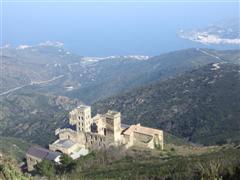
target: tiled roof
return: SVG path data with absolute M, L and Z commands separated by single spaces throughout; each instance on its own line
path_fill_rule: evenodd
M 132 125 L 122 133 L 125 135 L 129 135 L 134 132 L 134 131 L 136 127 L 135 126 L 137 125 Z
M 50 160 L 54 160 L 59 156 L 62 154 L 60 152 L 56 152 L 52 151 L 53 152 L 49 152 L 47 156 L 44 158 Z
M 49 150 L 38 146 L 33 146 L 29 148 L 27 152 L 27 154 L 38 158 L 41 159 L 46 159 L 53 160 L 52 157 L 56 157 L 60 155 L 60 153 L 52 151 Z
M 69 148 L 73 146 L 73 145 L 77 143 L 74 143 L 72 140 L 66 139 L 63 140 L 58 140 L 53 144 L 57 144 L 55 145 L 60 146 L 64 148 Z
M 129 135 L 134 132 L 148 135 L 162 134 L 162 131 L 157 129 L 150 128 L 142 126 L 139 124 L 135 125 L 131 125 L 127 130 L 123 132 L 123 134 L 128 135 Z

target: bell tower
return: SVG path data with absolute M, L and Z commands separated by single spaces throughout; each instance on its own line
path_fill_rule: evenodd
M 91 114 L 91 107 L 89 106 L 81 105 L 77 107 L 77 108 L 70 112 L 70 124 L 75 125 L 76 125 L 76 129 L 77 131 L 86 132 L 90 132 L 91 130 L 90 126 L 91 126 L 92 121 Z
M 121 113 L 116 111 L 110 111 L 110 110 L 105 114 L 106 120 L 106 133 L 109 137 L 113 137 L 112 138 L 115 143 L 117 143 L 121 141 Z

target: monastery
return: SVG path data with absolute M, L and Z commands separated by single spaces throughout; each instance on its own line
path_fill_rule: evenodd
M 69 124 L 62 128 L 56 129 L 55 134 L 58 138 L 56 141 L 49 145 L 49 150 L 44 150 L 44 153 L 40 150 L 44 148 L 35 147 L 31 147 L 27 154 L 26 153 L 28 168 L 29 170 L 33 170 L 34 165 L 44 159 L 51 157 L 54 161 L 59 160 L 60 153 L 65 153 L 75 159 L 79 158 L 80 156 L 88 154 L 89 151 L 98 149 L 107 148 L 110 146 L 123 146 L 127 149 L 132 146 L 152 149 L 156 148 L 163 149 L 163 131 L 161 130 L 145 127 L 139 124 L 133 125 L 126 125 L 121 123 L 121 113 L 119 112 L 109 110 L 106 114 L 98 114 L 91 118 L 91 107 L 89 106 L 81 105 L 69 113 Z M 40 153 L 41 157 L 38 157 Z M 42 154 L 45 154 L 44 158 Z

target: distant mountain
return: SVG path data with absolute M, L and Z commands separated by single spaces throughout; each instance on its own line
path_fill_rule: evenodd
M 111 109 L 122 112 L 124 123 L 140 123 L 147 126 L 156 127 L 164 130 L 180 137 L 183 137 L 193 142 L 205 144 L 220 144 L 234 142 L 240 143 L 240 71 L 240 65 L 219 62 L 221 63 L 214 63 L 186 73 L 178 77 L 144 87 L 133 90 L 133 91 L 100 101 L 94 104 L 93 108 L 95 112 L 102 112 Z

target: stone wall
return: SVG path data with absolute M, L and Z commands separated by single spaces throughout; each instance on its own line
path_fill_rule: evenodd
M 27 166 L 27 168 L 29 172 L 34 170 L 34 166 L 38 163 L 42 161 L 42 160 L 36 157 L 32 156 L 28 154 L 26 154 Z
M 95 149 L 106 148 L 108 144 L 108 140 L 107 140 L 106 136 L 97 134 L 95 133 L 87 133 L 85 134 L 86 140 L 86 147 L 91 149 Z
M 68 129 L 64 129 L 66 130 L 62 130 L 59 134 L 59 138 L 60 140 L 69 139 L 73 141 L 78 143 L 79 144 L 83 147 L 85 147 L 85 145 L 86 141 L 85 136 L 83 132 L 78 132 Z
M 75 144 L 72 146 L 68 148 L 63 147 L 59 146 L 58 145 L 53 143 L 54 144 L 50 144 L 49 147 L 49 149 L 53 151 L 60 151 L 62 153 L 68 154 L 68 155 L 72 153 L 78 151 L 76 150 L 80 150 L 80 148 L 79 144 Z

